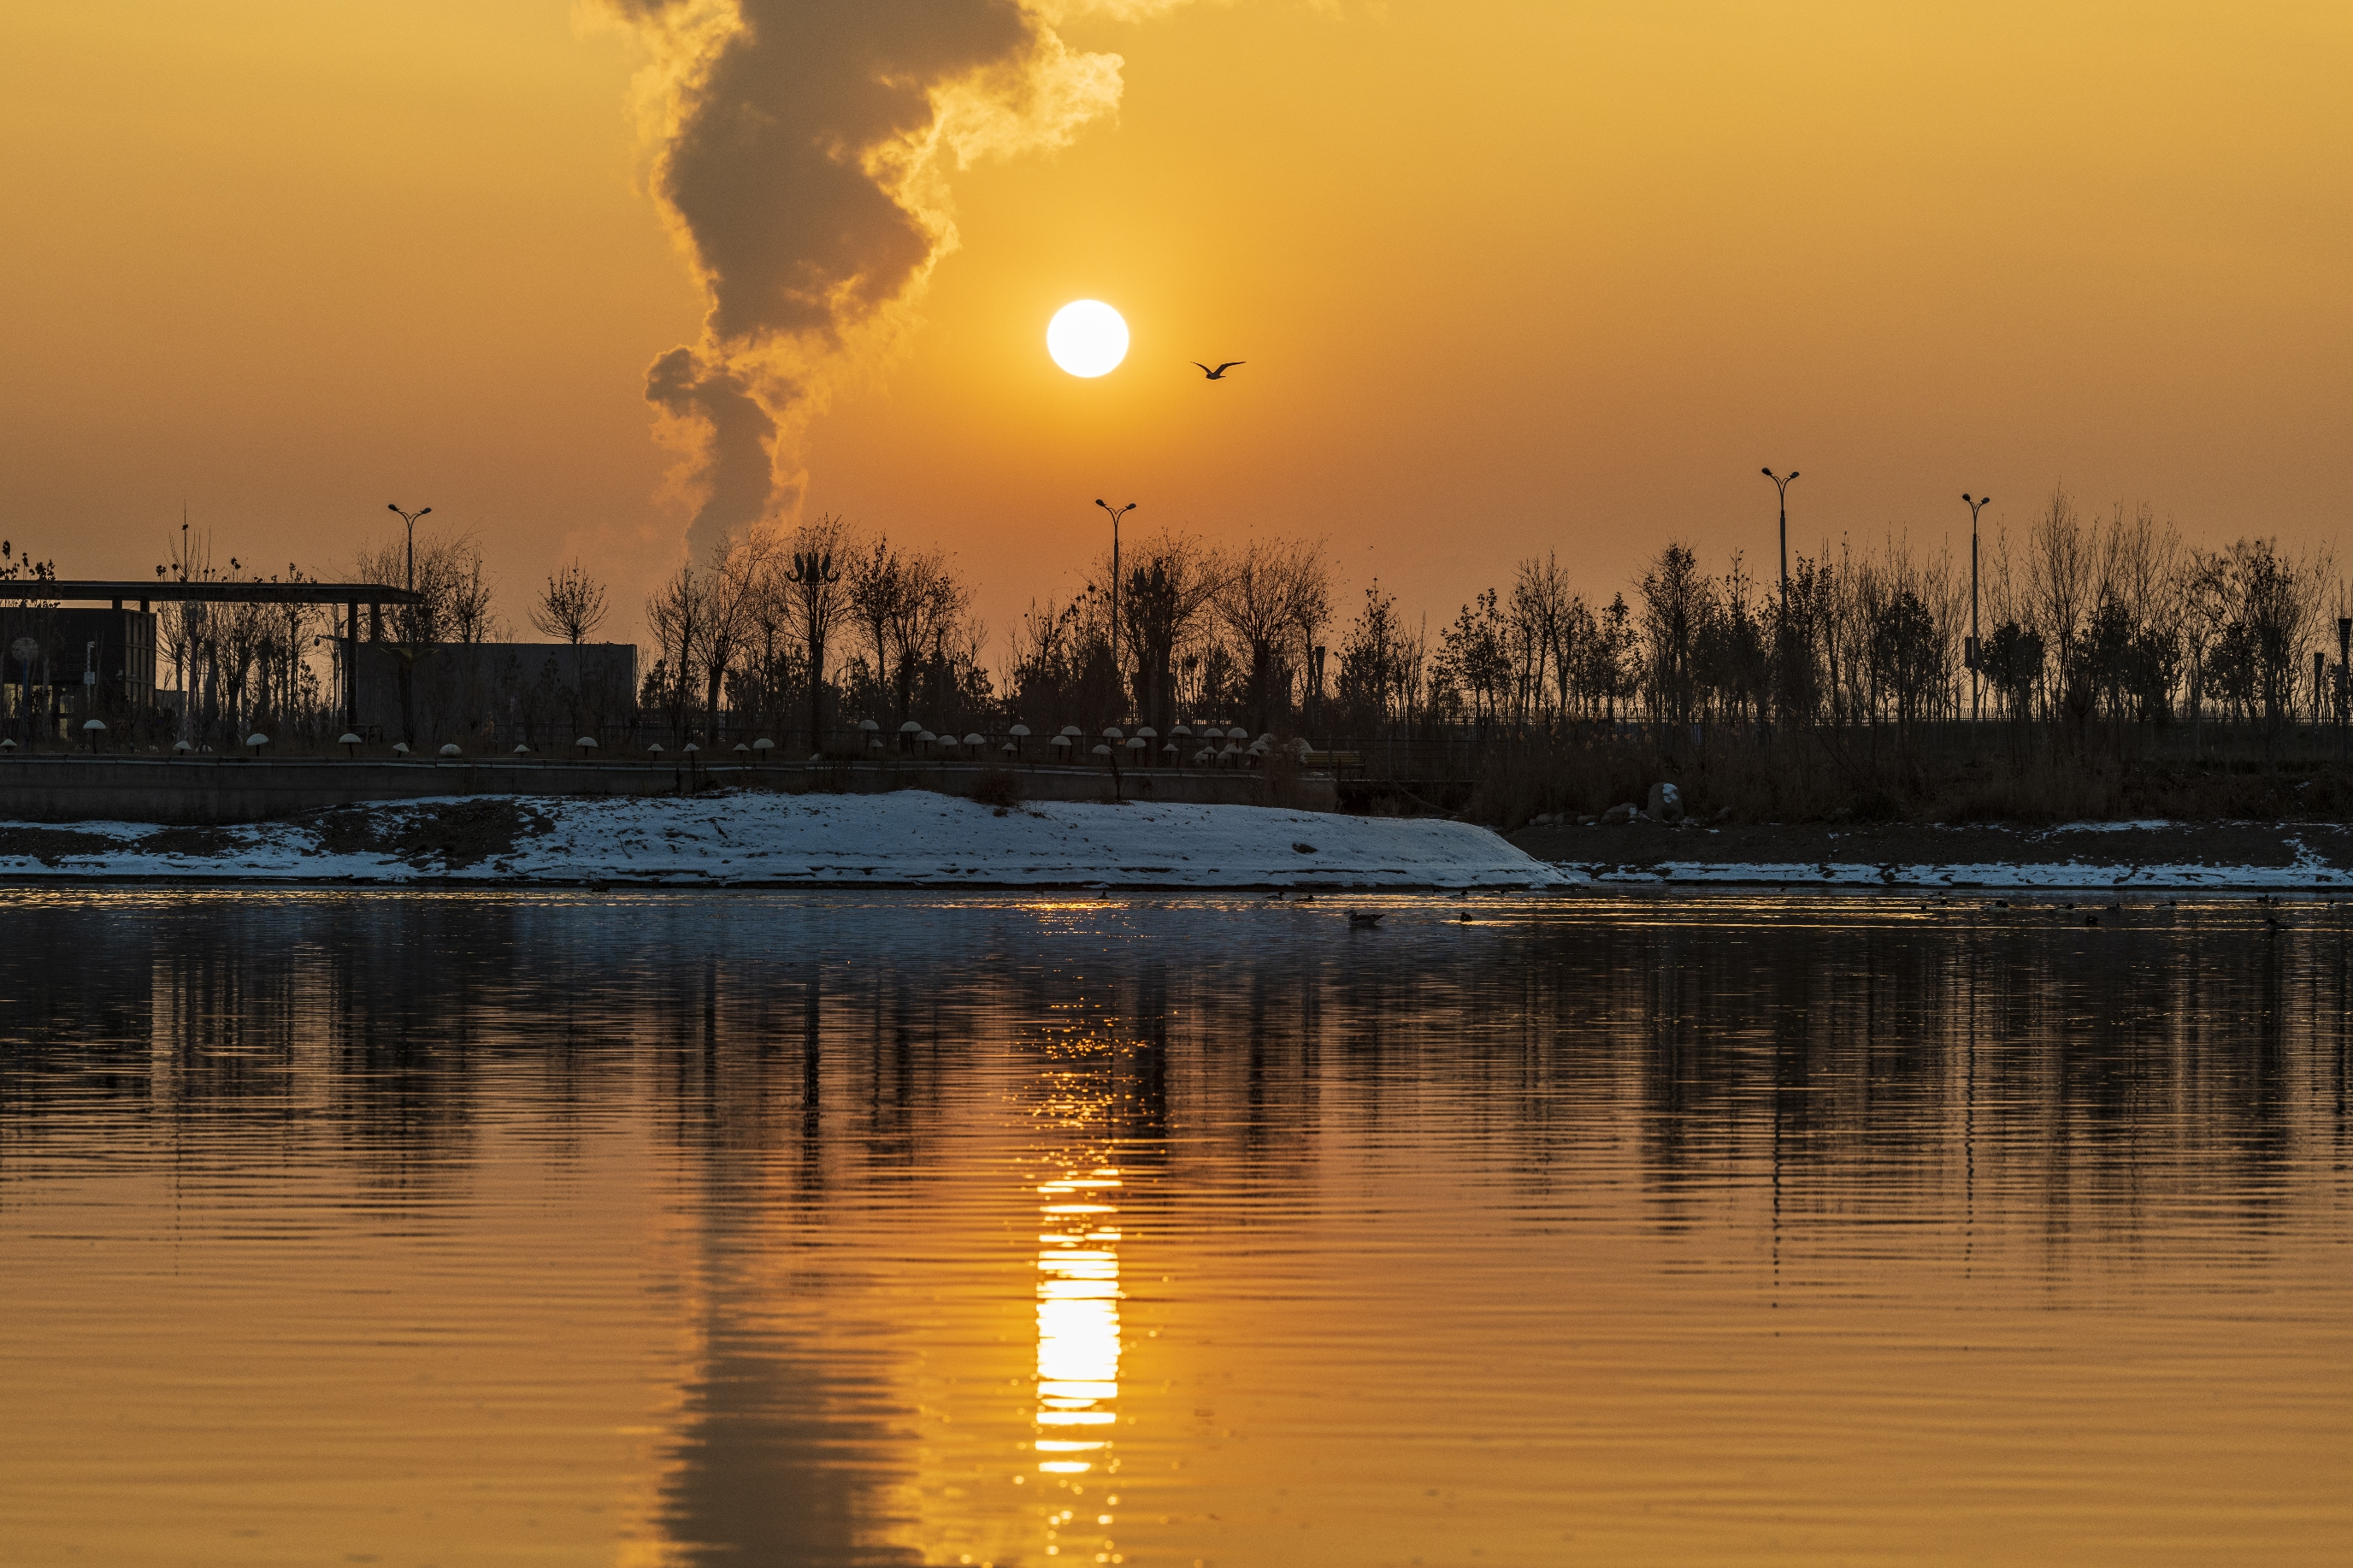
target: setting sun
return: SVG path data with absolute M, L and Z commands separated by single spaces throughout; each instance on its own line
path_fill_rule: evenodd
M 1059 366 L 1074 376 L 1092 378 L 1106 374 L 1124 362 L 1129 344 L 1129 331 L 1120 312 L 1099 300 L 1084 300 L 1068 304 L 1054 316 L 1046 332 L 1049 353 Z

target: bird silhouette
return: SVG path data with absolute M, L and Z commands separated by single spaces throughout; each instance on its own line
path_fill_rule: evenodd
M 1223 362 L 1214 369 L 1200 362 L 1190 362 L 1203 371 L 1207 379 L 1213 381 L 1223 378 L 1227 371 L 1247 362 Z

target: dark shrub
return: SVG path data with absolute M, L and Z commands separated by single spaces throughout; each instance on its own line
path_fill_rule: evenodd
M 976 803 L 1000 809 L 1008 809 L 1020 804 L 1022 796 L 1019 776 L 1009 770 L 990 767 L 974 777 L 968 795 Z

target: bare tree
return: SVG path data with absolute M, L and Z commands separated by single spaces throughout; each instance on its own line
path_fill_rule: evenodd
M 841 566 L 855 549 L 854 537 L 839 515 L 825 514 L 800 523 L 791 540 L 794 564 L 787 577 L 789 615 L 806 647 L 811 746 L 818 749 L 823 746 L 827 659 L 829 638 L 851 608 L 849 592 L 842 581 Z
M 1287 656 L 1329 619 L 1330 565 L 1321 542 L 1277 540 L 1253 542 L 1232 558 L 1214 603 L 1218 620 L 1240 645 L 1247 664 L 1244 697 L 1256 730 L 1267 733 L 1282 716 L 1291 681 Z
M 448 641 L 468 645 L 503 640 L 504 627 L 494 614 L 491 587 L 480 549 L 470 538 L 439 541 L 429 553 L 431 574 L 447 602 Z
M 672 733 L 681 733 L 685 726 L 685 704 L 691 691 L 693 672 L 703 649 L 705 591 L 691 563 L 683 564 L 645 602 L 646 623 L 658 640 L 661 672 L 668 679 L 664 693 L 670 704 Z
M 701 672 L 706 693 L 706 714 L 712 738 L 715 742 L 723 733 L 723 704 L 726 677 L 734 661 L 751 621 L 751 606 L 775 545 L 773 535 L 763 531 L 742 537 L 723 536 L 713 545 L 712 568 L 705 574 Z
M 575 559 L 549 578 L 529 613 L 533 625 L 543 633 L 579 648 L 601 625 L 607 616 L 607 589 L 587 574 L 582 563 Z
M 1122 654 L 1131 668 L 1119 673 L 1133 695 L 1143 723 L 1166 733 L 1175 723 L 1176 660 L 1198 637 L 1207 609 L 1223 584 L 1224 567 L 1219 553 L 1193 535 L 1165 530 L 1145 538 L 1131 549 L 1122 588 Z M 1108 581 L 1108 556 L 1097 561 L 1095 581 Z

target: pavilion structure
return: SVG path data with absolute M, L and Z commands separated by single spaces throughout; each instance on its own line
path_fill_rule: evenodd
M 0 586 L 0 598 L 23 598 L 59 604 L 107 603 L 119 612 L 133 605 L 142 614 L 152 614 L 155 603 L 187 602 L 234 604 L 321 604 L 343 607 L 339 637 L 344 644 L 346 725 L 358 727 L 356 672 L 361 606 L 369 612 L 369 641 L 383 640 L 382 607 L 422 603 L 423 595 L 412 590 L 380 584 L 162 578 L 154 580 L 23 580 Z

